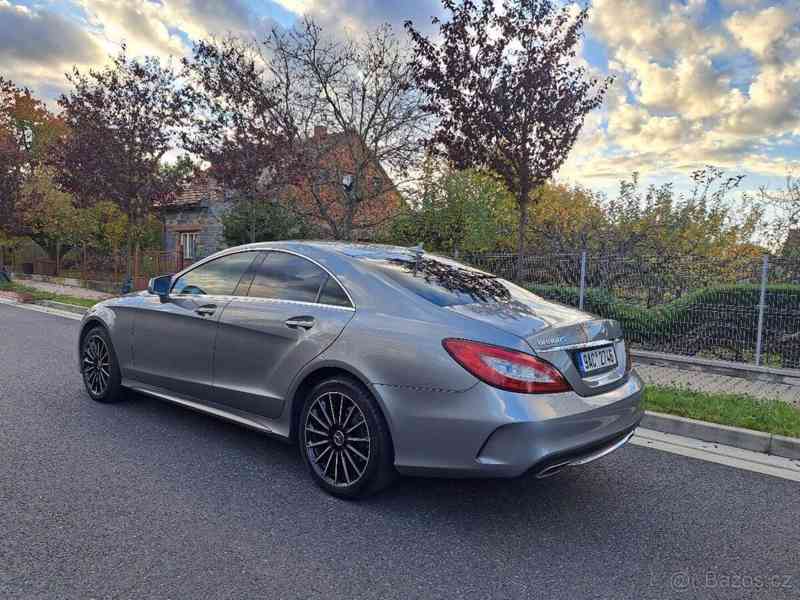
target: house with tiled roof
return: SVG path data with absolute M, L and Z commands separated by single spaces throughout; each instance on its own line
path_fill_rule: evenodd
M 222 217 L 232 206 L 236 199 L 236 191 L 225 188 L 205 171 L 197 175 L 181 192 L 159 206 L 164 225 L 164 249 L 169 252 L 181 248 L 186 261 L 190 262 L 209 255 L 225 247 Z M 325 211 L 336 218 L 342 218 L 340 196 L 350 174 L 355 168 L 353 137 L 345 134 L 329 134 L 324 127 L 316 127 L 313 136 L 306 141 L 310 174 L 299 177 L 295 184 L 286 186 L 278 193 L 294 205 L 298 213 L 313 221 L 323 237 L 336 237 L 328 222 L 313 215 L 321 202 L 325 207 Z M 389 176 L 377 160 L 368 160 L 363 179 L 369 198 L 358 207 L 363 224 L 380 223 L 398 211 L 403 202 Z M 356 225 L 354 233 L 358 239 L 369 240 L 374 228 Z
M 159 205 L 164 225 L 163 239 L 165 251 L 175 252 L 181 247 L 185 261 L 191 262 L 224 248 L 222 216 L 230 209 L 232 202 L 230 192 L 226 192 L 220 184 L 206 173 L 198 173 L 185 188 L 173 197 Z

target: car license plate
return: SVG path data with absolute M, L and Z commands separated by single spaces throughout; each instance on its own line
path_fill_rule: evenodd
M 613 345 L 600 348 L 579 352 L 579 363 L 581 370 L 584 375 L 617 366 L 618 362 Z

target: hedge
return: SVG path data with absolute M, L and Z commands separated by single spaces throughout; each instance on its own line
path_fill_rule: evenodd
M 671 302 L 648 308 L 618 298 L 607 290 L 592 288 L 586 290 L 584 308 L 589 312 L 619 321 L 627 338 L 634 346 L 651 350 L 691 355 L 701 355 L 742 361 L 752 359 L 756 343 L 760 286 L 748 284 L 706 287 L 686 294 Z M 800 369 L 800 285 L 768 285 L 764 317 L 763 349 L 769 365 Z M 579 305 L 579 288 L 547 285 L 526 285 L 527 289 L 541 296 L 573 306 Z

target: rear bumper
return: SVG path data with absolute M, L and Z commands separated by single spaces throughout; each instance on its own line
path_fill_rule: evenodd
M 540 476 L 553 474 L 562 467 L 597 459 L 625 443 L 643 416 L 641 404 L 642 382 L 633 371 L 626 382 L 616 389 L 590 397 L 582 397 L 573 392 L 549 395 L 530 395 L 505 392 L 481 383 L 464 392 L 430 391 L 392 386 L 373 385 L 389 422 L 395 447 L 395 463 L 398 470 L 407 474 L 450 477 L 515 477 L 530 471 Z

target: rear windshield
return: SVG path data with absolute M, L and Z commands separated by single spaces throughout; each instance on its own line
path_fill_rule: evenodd
M 511 294 L 503 281 L 492 275 L 449 261 L 424 256 L 417 259 L 413 257 L 403 258 L 396 258 L 374 261 L 379 271 L 392 281 L 436 305 L 443 307 L 477 303 L 491 303 L 511 300 Z

